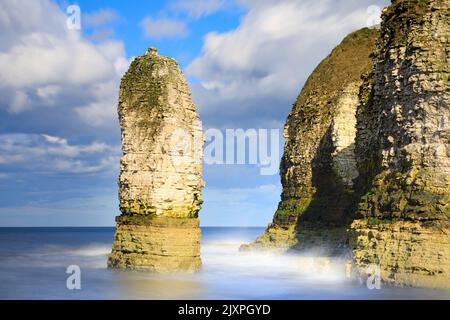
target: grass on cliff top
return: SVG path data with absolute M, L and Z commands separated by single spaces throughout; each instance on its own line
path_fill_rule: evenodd
M 372 54 L 374 50 L 379 33 L 377 29 L 364 28 L 348 35 L 315 69 L 306 82 L 294 105 L 294 112 L 298 111 L 304 120 L 310 118 L 319 116 L 321 114 L 330 112 L 329 108 L 324 108 L 320 106 L 332 105 L 341 92 L 350 84 L 361 79 L 361 75 L 369 70 L 372 65 Z
M 383 34 L 383 38 L 389 42 L 384 47 L 390 47 L 396 44 L 401 44 L 406 43 L 411 30 L 411 25 L 418 24 L 422 24 L 426 14 L 432 11 L 433 4 L 432 4 L 431 0 L 394 0 L 391 6 L 387 7 L 386 11 L 382 14 L 383 21 L 382 26 Z M 437 0 L 435 3 L 443 2 L 449 0 Z
M 384 12 L 383 16 L 389 19 L 394 19 L 395 17 L 398 21 L 404 18 L 415 18 L 422 17 L 429 9 L 431 4 L 431 0 L 394 0 L 391 5 L 387 7 L 386 11 Z M 448 0 L 441 0 L 446 1 Z

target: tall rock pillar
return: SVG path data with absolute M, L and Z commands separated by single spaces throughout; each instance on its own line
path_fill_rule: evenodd
M 384 11 L 380 42 L 375 53 L 375 64 L 372 76 L 367 78 L 365 83 L 366 99 L 358 109 L 356 152 L 359 174 L 359 185 L 364 192 L 359 204 L 358 219 L 353 222 L 351 239 L 355 264 L 363 273 L 370 264 L 381 267 L 381 276 L 387 282 L 407 285 L 450 288 L 450 87 L 449 83 L 450 67 L 449 57 L 450 47 L 450 0 L 421 0 L 413 1 L 393 0 L 392 5 Z
M 112 268 L 146 270 L 158 272 L 185 271 L 195 271 L 201 266 L 200 253 L 200 233 L 198 214 L 202 204 L 201 189 L 204 183 L 201 177 L 202 171 L 203 134 L 201 124 L 186 81 L 176 61 L 159 55 L 155 48 L 150 48 L 144 56 L 137 57 L 131 64 L 121 83 L 118 108 L 122 137 L 122 145 L 123 153 L 119 181 L 119 194 L 121 215 L 116 218 L 116 231 L 112 251 L 107 264 Z
M 284 132 L 285 140 L 284 154 L 281 163 L 280 172 L 283 189 L 280 202 L 272 222 L 262 234 L 252 244 L 242 246 L 243 250 L 258 248 L 283 251 L 290 249 L 303 250 L 319 250 L 324 254 L 339 254 L 347 240 L 346 229 L 353 217 L 353 179 L 358 175 L 354 150 L 354 142 L 356 131 L 356 111 L 359 100 L 359 88 L 362 82 L 361 77 L 373 67 L 370 56 L 374 49 L 379 31 L 365 28 L 348 35 L 316 68 L 306 82 L 287 119 Z

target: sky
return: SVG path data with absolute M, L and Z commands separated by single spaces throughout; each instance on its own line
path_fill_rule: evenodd
M 188 81 L 203 124 L 204 129 L 278 129 L 281 133 L 287 116 L 304 82 L 315 67 L 350 32 L 379 22 L 380 10 L 388 4 L 389 0 L 169 0 L 163 1 L 83 0 L 75 2 L 55 0 L 1 0 L 0 9 L 0 227 L 15 226 L 114 226 L 114 216 L 119 215 L 117 189 L 118 166 L 121 154 L 120 131 L 117 115 L 117 102 L 120 80 L 133 58 L 145 53 L 148 47 L 155 46 L 160 54 L 176 58 Z M 204 204 L 199 216 L 203 226 L 265 226 L 270 222 L 280 199 L 281 187 L 278 173 L 263 175 L 258 164 L 204 164 L 203 175 L 206 185 L 203 191 Z M 67 9 L 74 5 L 80 9 L 80 28 L 74 28 L 74 12 Z M 280 135 L 278 150 L 272 150 L 278 161 L 282 154 L 283 141 Z

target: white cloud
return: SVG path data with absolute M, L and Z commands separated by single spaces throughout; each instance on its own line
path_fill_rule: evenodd
M 184 0 L 178 0 L 171 3 L 169 7 L 172 11 L 185 13 L 191 18 L 197 19 L 201 17 L 210 15 L 216 12 L 224 7 L 228 3 L 232 1 L 224 0 L 192 0 L 188 1 Z
M 177 38 L 186 36 L 188 32 L 186 23 L 182 21 L 175 20 L 165 17 L 157 18 L 145 17 L 141 23 L 145 36 L 152 39 L 173 38 Z
M 21 155 L 17 155 L 13 154 L 14 155 L 8 154 L 3 154 L 5 155 L 0 155 L 0 165 L 5 164 L 11 164 L 25 161 L 25 157 Z
M 102 25 L 111 23 L 115 22 L 119 20 L 119 16 L 116 11 L 115 11 L 111 9 L 104 9 L 94 12 L 86 14 L 85 12 L 82 16 L 82 24 L 83 26 L 92 27 L 97 27 Z
M 8 175 L 4 173 L 0 173 L 0 179 L 4 179 L 8 178 Z
M 31 107 L 31 102 L 29 98 L 26 93 L 20 90 L 18 90 L 14 92 L 11 92 L 9 110 L 12 113 L 19 113 Z
M 65 26 L 66 18 L 60 11 L 55 4 L 47 0 L 26 1 L 24 0 L 2 0 L 0 3 L 0 28 L 2 31 L 2 37 L 0 43 L 0 51 L 3 51 L 18 41 L 17 36 L 33 33 L 41 33 L 60 34 L 61 36 L 66 32 L 61 28 L 54 28 L 58 25 Z M 59 15 L 54 13 L 59 11 Z
M 43 34 L 35 33 L 21 36 L 20 40 L 6 52 L 0 52 L 0 83 L 15 88 L 36 86 L 38 89 L 43 86 L 64 81 L 68 85 L 84 85 L 103 80 L 115 75 L 114 64 L 110 61 L 101 53 L 101 48 L 97 48 L 87 42 L 81 41 L 77 39 L 62 39 L 50 34 Z
M 97 173 L 103 171 L 112 171 L 113 168 L 116 168 L 120 158 L 118 157 L 111 156 L 101 159 L 97 164 L 89 164 L 83 161 L 79 160 L 73 161 L 62 159 L 56 159 L 54 162 L 55 168 L 57 172 L 61 172 L 76 173 L 78 174 L 83 173 Z
M 207 121 L 218 119 L 224 123 L 229 120 L 230 125 L 244 126 L 251 121 L 262 126 L 268 125 L 277 119 L 283 122 L 303 83 L 314 68 L 347 34 L 366 25 L 367 17 L 367 6 L 375 2 L 371 0 L 360 1 L 328 0 L 308 0 L 300 1 L 290 0 L 272 1 L 262 0 L 260 1 L 239 1 L 248 11 L 237 28 L 223 33 L 212 32 L 206 35 L 201 55 L 194 60 L 187 68 L 187 74 L 200 80 L 200 85 L 193 86 L 193 94 L 202 115 Z M 386 3 L 388 0 L 374 0 L 379 3 Z
M 28 1 L 24 0 L 5 0 L 0 3 L 0 27 L 2 31 L 0 42 L 0 107 L 13 114 L 17 114 L 41 108 L 75 108 L 84 112 L 78 112 L 79 119 L 90 125 L 98 126 L 111 124 L 116 112 L 116 96 L 121 76 L 128 65 L 122 42 L 110 40 L 94 44 L 82 37 L 79 31 L 66 29 L 66 15 L 53 3 L 47 0 Z M 112 11 L 105 10 L 85 17 L 88 24 L 97 25 L 111 21 L 113 15 Z
M 47 154 L 51 154 L 59 156 L 63 156 L 71 158 L 76 157 L 83 153 L 99 153 L 109 151 L 117 151 L 117 149 L 109 146 L 104 143 L 95 142 L 88 145 L 70 145 L 67 140 L 62 138 L 43 134 L 45 140 L 48 144 L 41 146 L 46 149 Z
M 35 173 L 89 173 L 106 171 L 111 172 L 116 172 L 120 157 L 120 146 L 111 146 L 101 142 L 93 142 L 89 144 L 71 144 L 67 140 L 60 137 L 44 134 L 40 135 L 34 134 L 0 134 L 0 163 L 3 167 L 10 166 L 11 169 L 18 171 L 26 171 L 30 170 Z

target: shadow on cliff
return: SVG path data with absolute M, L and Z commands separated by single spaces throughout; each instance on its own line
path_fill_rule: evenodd
M 356 193 L 351 185 L 345 184 L 343 180 L 336 172 L 333 168 L 333 159 L 339 158 L 341 153 L 347 155 L 354 152 L 354 143 L 337 153 L 332 140 L 332 127 L 330 126 L 326 131 L 320 142 L 311 164 L 312 168 L 312 183 L 315 190 L 315 194 L 308 206 L 298 218 L 296 223 L 295 230 L 297 240 L 297 244 L 291 247 L 291 250 L 299 251 L 310 250 L 333 256 L 345 254 L 348 243 L 347 231 L 356 215 L 359 194 Z

